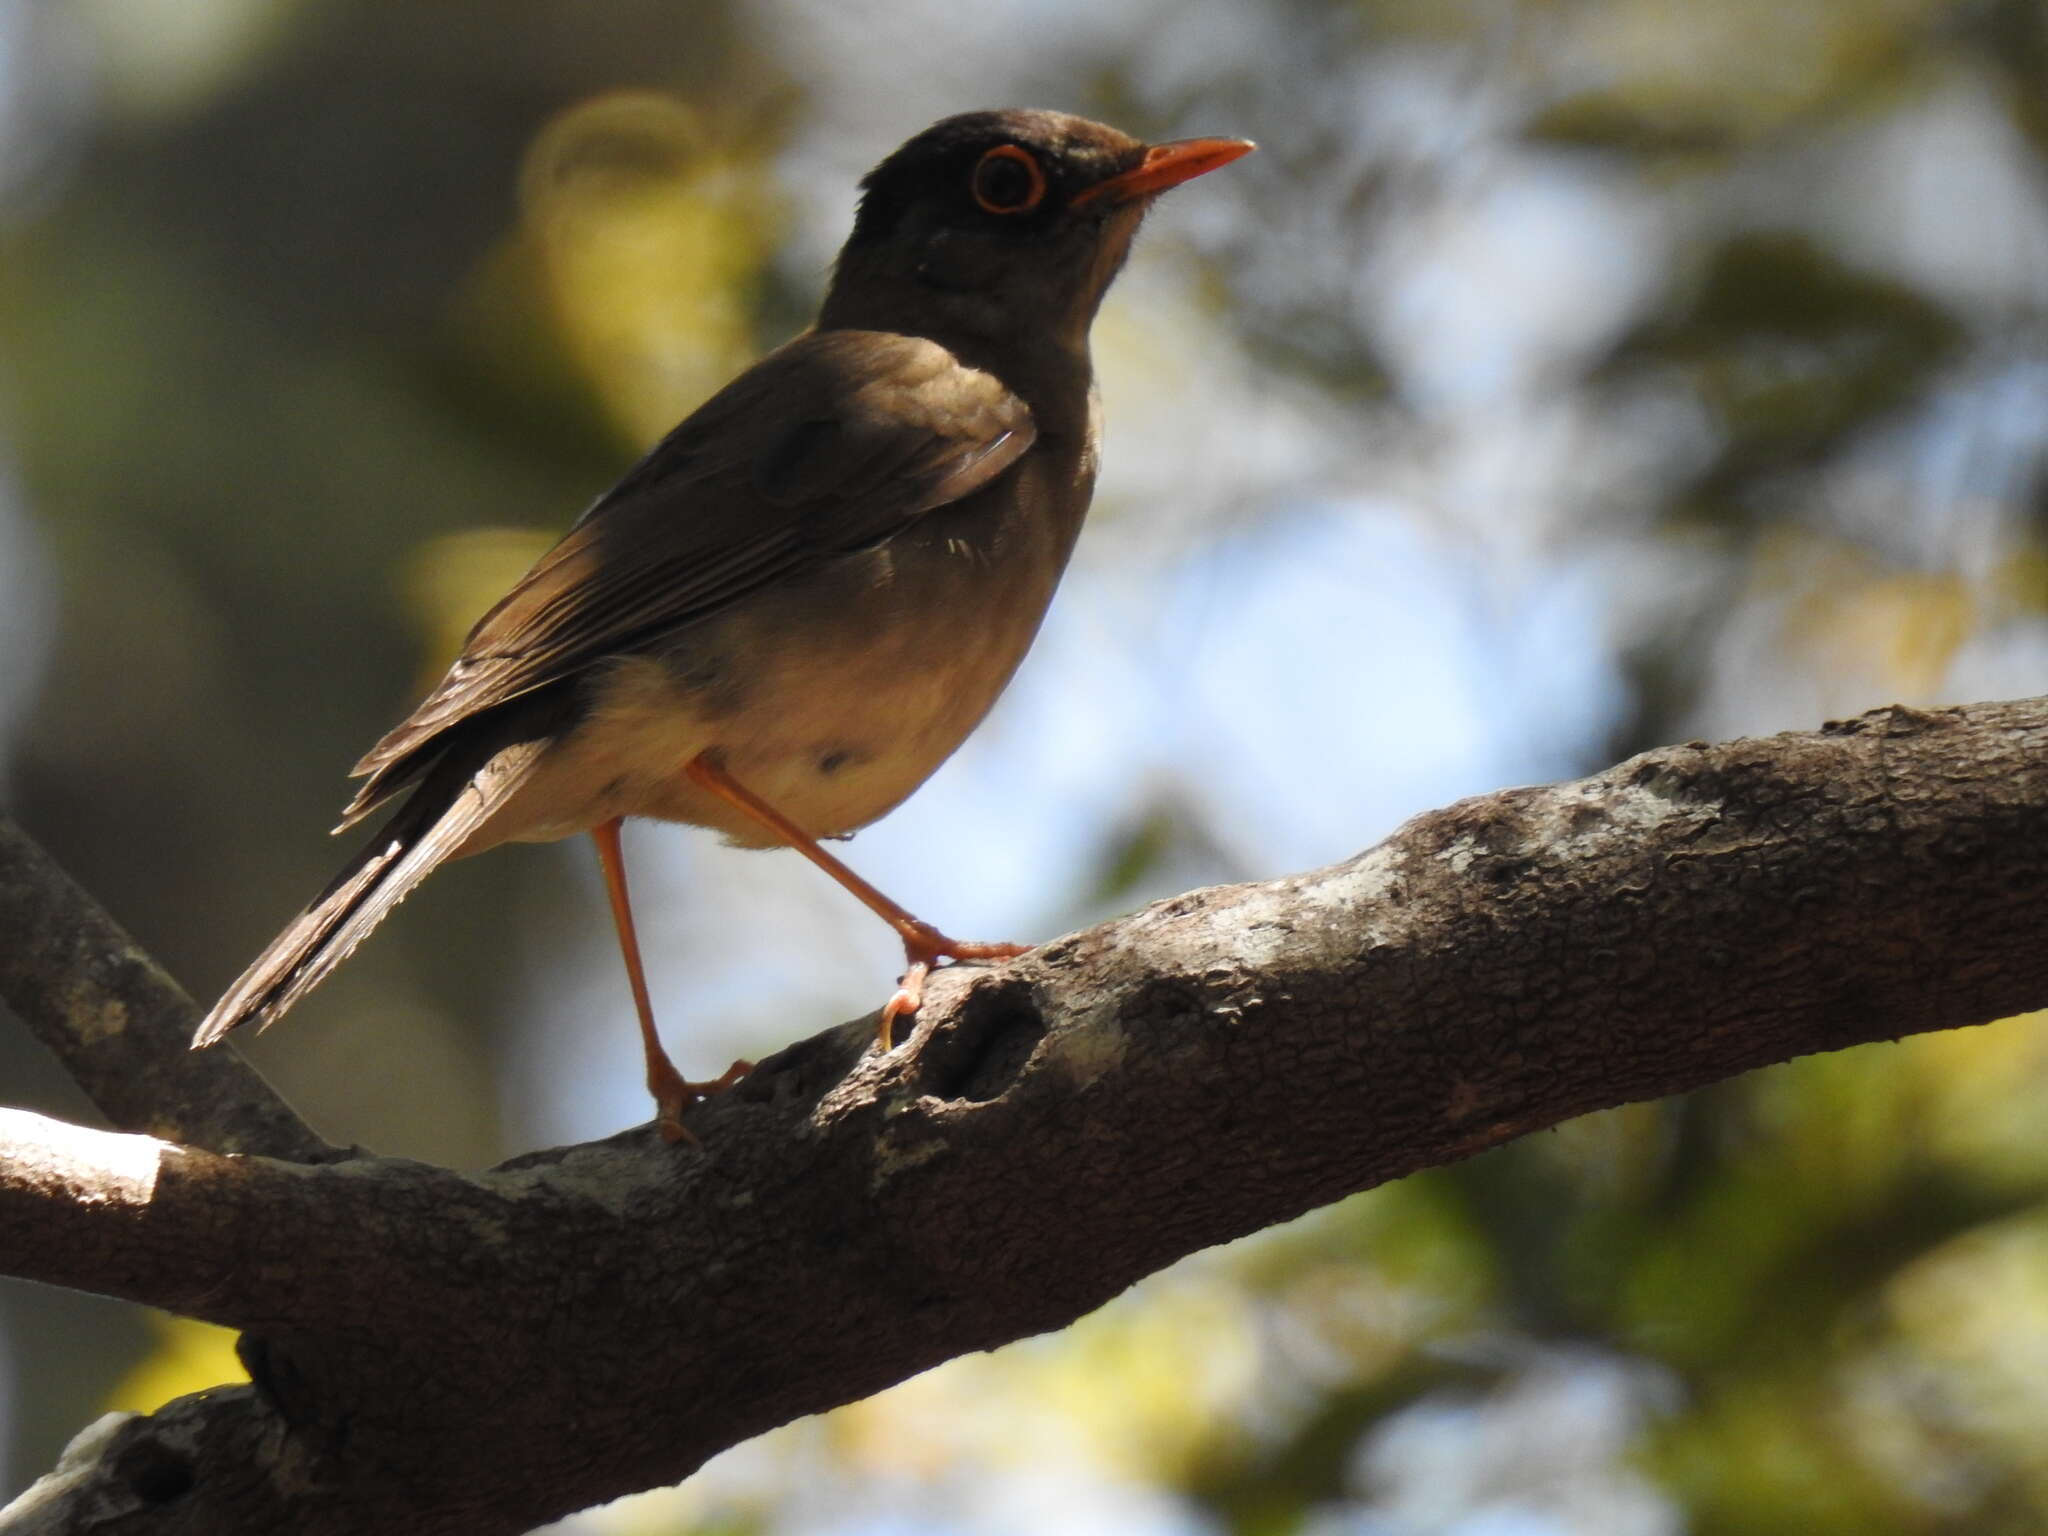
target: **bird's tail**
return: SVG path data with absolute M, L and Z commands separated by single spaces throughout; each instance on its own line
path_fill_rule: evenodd
M 482 763 L 445 761 L 430 773 L 387 825 L 271 943 L 213 1007 L 194 1034 L 193 1048 L 206 1047 L 243 1024 L 265 1028 L 323 980 L 428 873 L 451 856 L 525 783 L 547 742 L 531 739 L 503 747 Z

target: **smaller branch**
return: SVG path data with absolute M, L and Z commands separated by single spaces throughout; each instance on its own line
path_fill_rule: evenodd
M 234 1225 L 247 1215 L 247 1194 L 237 1188 L 303 1169 L 298 1165 L 257 1158 L 230 1158 L 141 1136 L 79 1127 L 24 1111 L 0 1108 L 0 1248 L 11 1274 L 56 1285 L 81 1288 L 203 1317 L 223 1318 L 214 1303 L 225 1290 L 242 1309 L 252 1302 L 246 1286 L 233 1285 Z
M 9 1267 L 27 1278 L 76 1287 L 92 1284 L 107 1270 L 110 1254 L 117 1256 L 117 1271 L 136 1268 L 137 1221 L 147 1222 L 160 1156 L 176 1149 L 152 1139 L 78 1127 L 20 1110 L 0 1109 L 0 1249 L 14 1258 Z
M 338 1330 L 365 1338 L 435 1324 L 435 1311 L 415 1305 L 425 1293 L 412 1266 L 438 1266 L 447 1229 L 496 1236 L 479 1242 L 470 1255 L 479 1282 L 502 1265 L 509 1194 L 492 1183 L 426 1164 L 363 1155 L 319 1165 L 252 1155 L 230 1156 L 143 1136 L 79 1127 L 27 1111 L 0 1108 L 0 1272 L 17 1277 L 104 1294 L 229 1326 Z M 381 1232 L 377 1264 L 335 1264 L 334 1283 L 309 1290 L 297 1265 L 253 1260 L 270 1249 L 267 1234 L 279 1229 L 330 1234 Z M 627 1150 L 593 1150 L 585 1161 L 614 1179 L 651 1179 L 676 1163 L 646 1137 L 630 1137 Z M 429 1214 L 432 1220 L 419 1230 L 391 1217 Z
M 0 817 L 0 997 L 54 1054 L 109 1122 L 118 1128 L 231 1153 L 260 1153 L 297 1162 L 331 1161 L 347 1154 L 321 1139 L 236 1051 L 225 1045 L 198 1054 L 187 1049 L 199 1016 L 190 999 L 108 914 L 4 813 Z

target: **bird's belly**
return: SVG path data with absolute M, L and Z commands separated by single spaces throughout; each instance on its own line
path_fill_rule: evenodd
M 816 666 L 772 690 L 774 697 L 721 730 L 713 749 L 731 776 L 813 834 L 823 836 L 852 832 L 900 805 L 960 745 L 985 715 L 1016 664 L 1017 655 L 999 656 L 976 650 L 911 667 L 878 666 L 871 656 Z M 684 780 L 690 793 L 644 813 L 711 824 L 745 846 L 778 841 L 722 804 L 707 808 Z
M 591 677 L 585 718 L 551 753 L 523 801 L 552 808 L 546 823 L 525 822 L 514 806 L 491 840 L 560 838 L 618 816 L 642 816 L 711 827 L 741 846 L 773 846 L 782 840 L 683 775 L 686 764 L 709 752 L 731 777 L 816 837 L 848 833 L 877 819 L 903 801 L 961 744 L 999 696 L 1034 637 L 1058 571 L 1028 560 L 1008 562 L 994 579 L 986 565 L 933 563 L 891 574 L 888 557 L 848 562 L 839 581 L 817 580 L 678 635 L 664 647 L 616 659 Z M 932 583 L 952 586 L 951 601 L 933 604 Z M 954 616 L 934 625 L 933 612 Z

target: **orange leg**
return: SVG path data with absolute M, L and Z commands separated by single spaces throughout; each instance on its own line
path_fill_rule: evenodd
M 668 1142 L 695 1141 L 695 1137 L 681 1124 L 681 1113 L 700 1099 L 731 1086 L 751 1070 L 751 1062 L 737 1062 L 719 1079 L 698 1084 L 683 1078 L 666 1053 L 657 1034 L 631 910 L 620 839 L 621 821 L 616 817 L 593 828 L 590 834 L 597 846 L 619 942 L 635 1004 L 645 1056 L 647 1086 L 656 1103 L 658 1131 Z
M 698 755 L 684 766 L 685 777 L 774 832 L 789 846 L 807 858 L 890 925 L 904 942 L 907 966 L 901 985 L 884 1007 L 876 1034 L 883 1053 L 893 1048 L 893 1029 L 896 1018 L 915 1013 L 921 1005 L 923 984 L 934 963 L 942 958 L 977 960 L 1009 959 L 1027 952 L 1029 945 L 957 941 L 916 917 L 859 876 L 783 814 L 744 787 L 706 755 Z

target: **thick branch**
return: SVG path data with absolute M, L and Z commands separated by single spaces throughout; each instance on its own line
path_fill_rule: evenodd
M 2048 1004 L 2048 700 L 1922 714 L 1892 709 L 1812 734 L 1656 751 L 1584 782 L 1480 797 L 1425 816 L 1351 862 L 1269 883 L 1193 892 L 991 970 L 937 977 L 908 1047 L 877 1059 L 857 1022 L 791 1047 L 693 1118 L 704 1149 L 669 1148 L 647 1131 L 525 1158 L 478 1178 L 382 1159 L 295 1168 L 89 1134 L 62 1150 L 70 1188 L 105 1186 L 102 1202 L 37 1195 L 30 1151 L 0 1162 L 0 1255 L 10 1267 L 243 1325 L 259 1389 L 197 1397 L 98 1436 L 81 1458 L 91 1469 L 0 1531 L 511 1533 L 612 1495 L 684 1477 L 713 1452 L 789 1419 L 862 1396 L 948 1357 L 1062 1325 L 1170 1260 L 1352 1192 L 1596 1108 L 1680 1091 L 1801 1053 L 1988 1020 Z
M 307 1162 L 341 1155 L 314 1133 L 239 1055 L 231 1049 L 192 1054 L 187 1047 L 199 1017 L 189 999 L 149 955 L 4 813 L 0 817 L 0 998 L 27 1023 L 113 1125 L 224 1151 L 258 1153 Z

